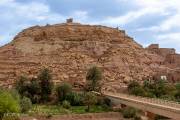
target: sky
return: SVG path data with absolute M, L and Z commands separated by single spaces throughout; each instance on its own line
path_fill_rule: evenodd
M 61 23 L 66 21 L 66 19 L 72 17 L 74 21 L 86 24 L 97 24 L 104 25 L 112 27 L 117 27 L 117 26 L 121 29 L 126 30 L 127 34 L 135 39 L 139 43 L 145 47 L 152 43 L 160 44 L 160 47 L 175 48 L 179 54 L 180 52 L 180 0 L 0 0 L 0 46 L 4 45 L 10 42 L 15 36 L 19 32 L 26 28 L 36 25 L 41 25 Z

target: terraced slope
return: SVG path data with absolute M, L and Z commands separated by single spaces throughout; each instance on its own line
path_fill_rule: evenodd
M 12 42 L 7 45 L 0 48 L 0 84 L 7 85 L 12 84 L 16 80 L 18 76 L 22 75 L 26 75 L 30 77 L 36 77 L 38 71 L 43 67 L 47 67 L 51 70 L 53 75 L 53 79 L 55 82 L 68 81 L 77 86 L 81 86 L 85 81 L 85 76 L 87 69 L 93 65 L 99 66 L 103 71 L 103 79 L 104 89 L 113 91 L 118 90 L 129 81 L 134 79 L 141 81 L 145 78 L 150 77 L 157 73 L 159 71 L 164 71 L 168 69 L 163 65 L 159 64 L 163 62 L 164 58 L 156 54 L 151 53 L 145 49 L 125 33 L 125 31 L 120 30 L 103 26 L 97 26 L 83 25 L 75 23 L 64 23 L 66 24 L 61 24 L 42 26 L 35 26 L 24 30 L 17 35 Z

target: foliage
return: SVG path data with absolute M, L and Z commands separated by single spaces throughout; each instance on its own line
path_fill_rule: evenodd
M 66 83 L 63 83 L 56 88 L 57 98 L 58 96 L 58 101 L 62 101 L 61 102 L 66 99 L 66 96 L 67 94 L 72 92 L 72 86 L 70 84 Z
M 131 94 L 139 96 L 155 98 L 161 98 L 161 99 L 177 101 L 180 100 L 180 85 L 178 83 L 175 85 L 167 82 L 167 81 L 162 80 L 158 80 L 156 81 L 144 81 L 143 85 L 140 85 L 139 83 L 135 81 L 131 81 L 129 85 L 128 86 L 128 92 Z M 178 89 L 179 87 L 179 91 Z
M 128 86 L 128 89 L 129 93 L 134 95 L 141 96 L 145 96 L 145 94 L 146 94 L 144 90 L 137 81 L 131 81 Z
M 12 90 L 8 90 L 8 91 L 17 102 L 20 102 L 21 97 L 20 96 L 18 92 L 19 91 L 14 90 L 16 89 L 10 89 Z
M 76 106 L 83 105 L 83 98 L 82 94 L 79 94 L 75 92 L 71 92 L 67 94 L 65 98 L 68 102 L 69 101 L 72 106 Z
M 28 82 L 27 84 L 28 78 L 24 76 L 20 76 L 18 80 L 19 81 L 16 81 L 15 87 L 17 91 L 18 91 L 20 95 L 24 96 L 28 90 Z
M 41 101 L 44 102 L 48 101 L 49 99 L 50 94 L 51 96 L 53 86 L 53 82 L 51 81 L 52 79 L 52 77 L 49 70 L 46 68 L 44 70 L 43 68 L 38 76 L 38 80 L 40 81 L 41 93 Z
M 93 67 L 89 69 L 86 76 L 86 80 L 90 81 L 89 82 L 88 85 L 90 86 L 90 90 L 94 91 L 98 91 L 102 88 L 100 88 L 100 83 L 99 82 L 102 78 L 102 73 L 100 69 L 98 67 L 94 66 Z
M 32 103 L 39 103 L 40 101 L 41 87 L 38 80 L 34 78 L 32 78 L 31 82 L 29 84 L 28 93 L 27 97 L 29 97 L 31 99 Z
M 0 90 L 0 119 L 5 115 L 3 114 L 10 113 L 15 113 L 19 112 L 20 108 L 19 105 L 19 101 L 13 98 L 13 97 L 9 92 L 2 90 Z
M 63 108 L 69 109 L 71 107 L 70 103 L 66 100 L 65 99 L 62 103 Z
M 134 120 L 142 120 L 140 116 L 136 115 L 134 116 Z
M 166 94 L 165 83 L 163 80 L 159 80 L 155 82 L 154 87 L 154 93 L 156 97 L 161 97 L 161 96 Z
M 176 89 L 175 97 L 179 103 L 180 101 L 180 83 L 178 83 L 175 85 Z
M 90 109 L 90 106 L 95 105 L 97 102 L 97 97 L 91 92 L 87 92 L 85 95 L 84 100 L 84 104 L 87 105 L 87 111 L 91 110 Z
M 98 96 L 97 99 L 97 105 L 100 105 L 104 107 L 109 108 L 112 106 L 111 100 L 109 98 L 101 96 Z
M 32 107 L 32 103 L 30 99 L 26 97 L 23 97 L 20 102 L 21 110 L 22 113 L 25 113 L 29 111 Z
M 30 115 L 50 115 L 48 114 L 55 115 L 65 114 L 72 113 L 78 114 L 91 113 L 97 113 L 106 112 L 110 111 L 110 110 L 98 105 L 95 105 L 91 107 L 90 111 L 86 111 L 84 110 L 88 107 L 86 106 L 71 106 L 71 108 L 70 109 L 66 109 L 61 106 L 55 105 L 33 105 L 33 107 L 29 112 Z
M 9 114 L 5 114 L 2 119 L 3 120 L 20 120 L 20 119 L 19 115 L 15 114 L 11 114 L 7 113 Z
M 135 88 L 138 87 L 140 87 L 140 84 L 136 81 L 130 81 L 130 83 L 128 85 L 128 91 L 130 91 Z
M 135 117 L 136 113 L 136 109 L 135 109 L 131 107 L 127 107 L 123 109 L 122 112 L 124 118 L 131 118 Z
M 20 77 L 18 81 L 16 83 L 16 89 L 22 97 L 24 96 L 30 98 L 33 103 L 37 103 L 39 102 L 41 89 L 39 83 L 37 79 L 33 78 L 32 79 L 31 81 L 25 77 Z

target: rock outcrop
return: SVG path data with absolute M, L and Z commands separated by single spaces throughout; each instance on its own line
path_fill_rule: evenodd
M 24 30 L 17 35 L 12 42 L 0 48 L 0 85 L 12 85 L 19 75 L 26 75 L 30 77 L 36 77 L 38 71 L 44 67 L 48 67 L 52 72 L 54 82 L 68 81 L 75 85 L 82 85 L 85 81 L 86 73 L 89 67 L 96 65 L 102 69 L 103 73 L 103 89 L 112 90 L 119 90 L 120 88 L 131 80 L 137 80 L 141 81 L 146 78 L 150 78 L 154 75 L 160 71 L 166 71 L 170 68 L 164 64 L 165 57 L 160 55 L 156 53 L 151 52 L 147 49 L 145 49 L 137 43 L 122 30 L 101 26 L 82 25 L 77 23 L 69 23 L 41 26 L 35 26 Z

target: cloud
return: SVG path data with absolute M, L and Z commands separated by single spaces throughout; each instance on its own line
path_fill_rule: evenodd
M 50 10 L 49 6 L 43 3 L 36 2 L 22 3 L 17 2 L 14 0 L 1 0 L 0 3 L 0 14 L 1 18 L 0 23 L 1 27 L 0 30 L 0 34 L 3 36 L 7 36 L 2 40 L 1 41 L 0 45 L 8 43 L 12 37 L 13 36 L 18 32 L 27 27 L 37 24 L 55 23 L 58 22 L 63 21 L 65 18 L 59 14 L 55 13 Z
M 180 32 L 176 32 L 178 33 L 174 33 L 162 34 L 158 35 L 157 38 L 158 41 L 162 46 L 169 47 L 175 48 L 173 47 L 178 48 L 180 48 Z M 177 52 L 180 53 L 180 49 L 177 49 Z
M 4 44 L 10 41 L 12 38 L 14 36 L 23 29 L 30 26 L 38 24 L 41 25 L 59 23 L 63 22 L 66 18 L 73 17 L 75 21 L 87 24 L 100 24 L 115 27 L 120 26 L 124 29 L 132 36 L 138 39 L 135 39 L 142 44 L 147 44 L 152 42 L 156 42 L 169 47 L 176 47 L 180 52 L 180 47 L 176 45 L 174 46 L 172 44 L 179 44 L 179 40 L 180 40 L 178 36 L 180 32 L 180 24 L 178 24 L 180 20 L 180 0 L 117 0 L 107 0 L 101 1 L 93 0 L 89 1 L 79 0 L 73 1 L 75 0 L 52 0 L 30 0 L 32 1 L 24 0 L 0 0 L 0 27 L 1 25 L 0 32 L 1 37 L 0 40 L 0 45 Z
M 180 46 L 180 32 L 178 33 L 174 33 L 162 34 L 158 35 L 157 38 L 161 43 L 165 44 L 174 43 L 175 45 L 179 44 Z

